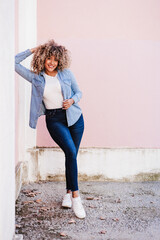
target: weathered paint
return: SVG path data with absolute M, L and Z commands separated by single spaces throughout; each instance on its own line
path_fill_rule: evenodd
M 77 162 L 78 164 L 79 180 L 83 180 L 85 181 L 89 180 L 98 181 L 145 181 L 160 180 L 160 149 L 123 149 L 91 148 L 81 148 L 78 155 Z M 64 154 L 60 148 L 32 148 L 28 150 L 28 154 L 30 154 L 30 158 L 28 168 L 25 169 L 25 175 L 27 171 L 28 176 L 27 181 L 50 180 L 58 181 L 65 180 L 65 159 Z

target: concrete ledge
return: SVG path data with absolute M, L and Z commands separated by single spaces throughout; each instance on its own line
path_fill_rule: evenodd
M 77 160 L 78 164 L 79 180 L 102 181 L 147 181 L 160 180 L 160 149 L 137 149 L 121 148 L 117 149 L 99 148 L 80 148 Z M 52 148 L 38 148 L 28 149 L 28 154 L 30 154 L 30 158 L 28 170 L 29 181 L 48 180 L 58 181 L 65 180 L 65 159 L 63 151 L 58 147 Z

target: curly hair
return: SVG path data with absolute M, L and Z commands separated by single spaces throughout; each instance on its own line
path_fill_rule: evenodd
M 51 40 L 50 40 L 46 43 L 38 46 L 35 51 L 31 62 L 31 71 L 37 74 L 44 70 L 45 59 L 51 56 L 55 56 L 55 58 L 58 62 L 57 70 L 63 71 L 64 69 L 69 67 L 71 62 L 70 53 L 64 46 L 58 45 L 53 39 Z

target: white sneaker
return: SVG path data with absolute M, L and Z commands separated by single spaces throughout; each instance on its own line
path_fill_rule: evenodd
M 71 194 L 70 193 L 66 193 L 63 199 L 62 203 L 62 207 L 71 208 L 72 204 L 71 198 Z
M 80 196 L 79 196 L 75 198 L 72 197 L 72 207 L 75 214 L 78 218 L 85 218 L 86 214 L 82 204 Z

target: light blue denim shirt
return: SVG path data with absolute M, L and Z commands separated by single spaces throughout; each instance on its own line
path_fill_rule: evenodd
M 19 63 L 22 61 L 30 55 L 33 53 L 28 48 L 27 50 L 17 54 L 15 57 L 15 71 L 25 79 L 28 81 L 32 84 L 31 100 L 30 107 L 30 116 L 29 125 L 30 127 L 35 129 L 37 125 L 37 123 L 39 116 L 47 114 L 46 113 L 46 109 L 45 105 L 43 101 L 43 95 L 45 86 L 45 82 L 44 71 L 40 72 L 40 74 L 36 74 L 31 71 Z M 73 125 L 79 118 L 82 112 L 82 111 L 78 103 L 82 96 L 82 92 L 81 92 L 74 76 L 70 69 L 65 69 L 62 71 L 58 70 L 58 72 L 57 76 L 59 80 L 61 87 L 63 97 L 64 101 L 66 99 L 72 98 L 74 99 L 74 103 L 66 110 L 66 115 L 68 126 L 68 127 Z

